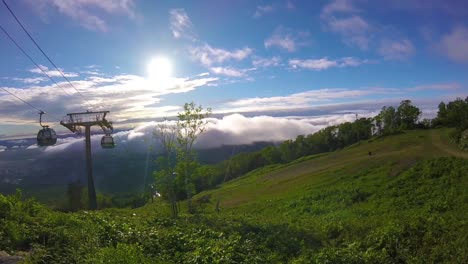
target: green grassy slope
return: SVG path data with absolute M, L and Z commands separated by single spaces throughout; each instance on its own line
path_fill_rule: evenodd
M 278 200 L 294 199 L 301 196 L 305 192 L 309 192 L 314 189 L 318 189 L 338 183 L 345 178 L 354 177 L 361 174 L 368 174 L 369 178 L 374 178 L 378 181 L 390 180 L 413 166 L 419 161 L 427 159 L 448 156 L 455 156 L 468 159 L 468 153 L 459 150 L 449 141 L 447 129 L 438 129 L 436 130 L 423 130 L 407 131 L 398 135 L 374 139 L 356 144 L 339 151 L 306 157 L 285 165 L 276 165 L 263 168 L 252 172 L 245 176 L 227 183 L 216 189 L 203 192 L 197 195 L 194 200 L 205 195 L 211 195 L 213 204 L 220 198 L 220 205 L 226 210 L 243 210 L 253 205 L 255 210 L 263 203 L 273 203 Z M 368 152 L 372 152 L 372 156 L 368 156 Z
M 398 135 L 375 139 L 357 144 L 336 152 L 307 157 L 289 164 L 264 168 L 221 186 L 217 189 L 200 193 L 195 199 L 207 195 L 211 196 L 211 204 L 204 205 L 204 213 L 214 214 L 215 203 L 219 199 L 222 210 L 218 215 L 226 219 L 240 219 L 253 225 L 286 226 L 319 240 L 306 246 L 312 253 L 300 256 L 296 261 L 306 263 L 312 259 L 318 263 L 466 263 L 468 259 L 468 166 L 467 153 L 460 151 L 449 142 L 448 129 L 407 131 Z
M 288 164 L 265 167 L 222 185 L 215 189 L 198 194 L 194 198 L 198 213 L 194 215 L 181 214 L 177 220 L 170 218 L 168 205 L 160 200 L 136 209 L 109 209 L 93 212 L 64 213 L 52 211 L 32 201 L 24 201 L 18 196 L 0 197 L 0 249 L 12 253 L 25 251 L 27 263 L 348 263 L 468 263 L 468 161 L 466 152 L 459 151 L 450 142 L 447 129 L 407 131 L 397 135 L 374 139 L 335 152 L 306 157 Z M 203 196 L 210 196 L 209 203 L 199 203 Z M 221 211 L 214 211 L 219 198 Z M 186 211 L 182 202 L 182 212 Z

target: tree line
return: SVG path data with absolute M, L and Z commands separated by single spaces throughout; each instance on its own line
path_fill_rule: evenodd
M 439 103 L 437 116 L 432 122 L 432 126 L 438 127 L 436 126 L 450 127 L 454 128 L 451 136 L 453 140 L 460 148 L 464 150 L 468 150 L 468 95 L 464 100 L 459 98 L 446 104 L 443 102 Z

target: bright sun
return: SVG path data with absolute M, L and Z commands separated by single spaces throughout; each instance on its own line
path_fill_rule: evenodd
M 172 65 L 170 60 L 164 57 L 157 57 L 152 59 L 149 63 L 147 67 L 149 78 L 156 82 L 160 84 L 164 84 L 168 82 L 171 78 L 172 76 Z

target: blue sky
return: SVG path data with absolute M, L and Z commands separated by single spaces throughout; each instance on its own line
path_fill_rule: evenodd
M 217 1 L 60 0 L 9 0 L 9 5 L 40 45 L 90 103 L 89 106 L 41 55 L 24 33 L 4 6 L 0 4 L 0 23 L 61 87 L 54 86 L 0 31 L 0 86 L 49 113 L 46 120 L 60 131 L 59 118 L 69 112 L 108 109 L 118 128 L 129 129 L 153 120 L 174 116 L 184 102 L 192 101 L 213 108 L 214 115 L 222 125 L 261 127 L 277 118 L 280 130 L 291 128 L 291 122 L 302 122 L 303 127 L 281 135 L 281 139 L 316 130 L 327 125 L 352 120 L 354 113 L 371 117 L 384 105 L 395 105 L 403 99 L 410 99 L 425 111 L 426 116 L 434 116 L 438 102 L 468 96 L 468 9 L 463 1 L 423 0 L 393 1 L 339 0 L 331 1 Z M 38 127 L 37 112 L 0 89 L 0 137 L 33 136 Z M 163 64 L 156 64 L 151 75 L 147 67 L 154 58 L 163 58 L 171 64 L 171 75 L 157 76 L 167 70 Z

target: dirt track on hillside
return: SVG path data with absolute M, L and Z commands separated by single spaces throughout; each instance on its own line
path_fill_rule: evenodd
M 433 145 L 444 152 L 453 156 L 464 158 L 468 159 L 468 153 L 461 150 L 458 150 L 451 148 L 442 142 L 440 135 L 441 134 L 437 134 L 433 131 L 431 131 L 431 140 Z

